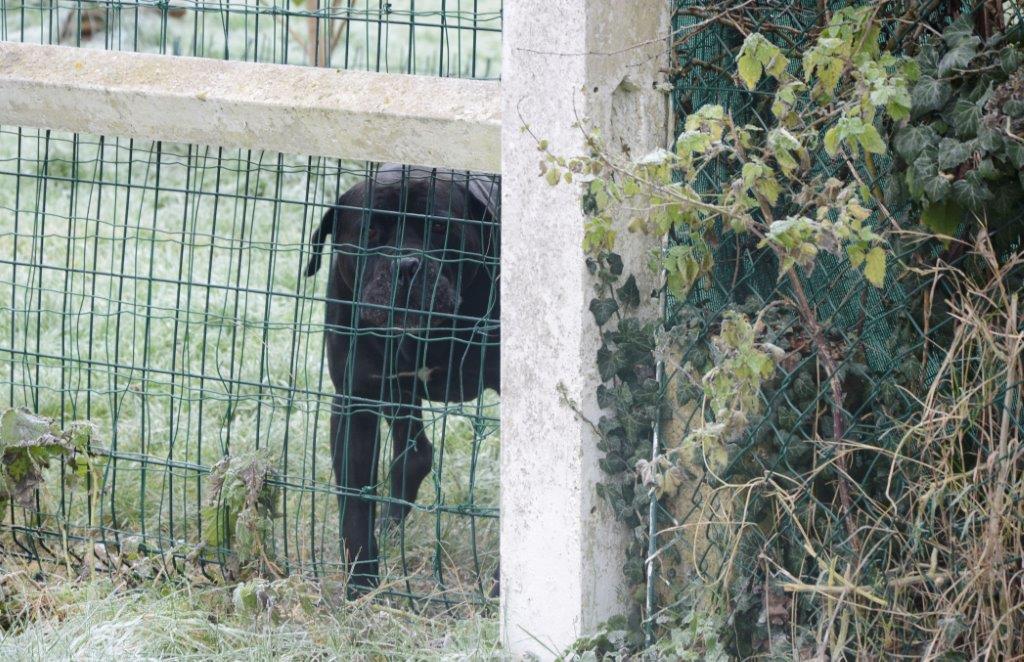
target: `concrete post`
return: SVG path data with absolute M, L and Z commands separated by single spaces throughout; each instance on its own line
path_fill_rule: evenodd
M 582 186 L 549 187 L 539 175 L 540 154 L 533 137 L 520 129 L 525 124 L 560 155 L 584 154 L 583 135 L 571 125 L 579 118 L 600 129 L 611 147 L 639 156 L 667 144 L 668 96 L 654 88 L 668 62 L 669 0 L 507 0 L 504 6 L 502 84 L 502 422 L 501 581 L 502 638 L 508 652 L 517 657 L 533 654 L 548 659 L 603 621 L 630 608 L 621 569 L 628 532 L 617 523 L 594 489 L 601 476 L 595 435 L 587 423 L 576 416 L 565 400 L 572 400 L 591 421 L 600 417 L 595 394 L 600 381 L 594 358 L 601 339 L 587 306 L 594 293 L 581 248 L 584 218 L 581 208 Z M 619 249 L 628 264 L 644 265 L 649 240 L 621 233 Z M 651 292 L 650 283 L 641 283 L 641 292 Z M 656 301 L 650 301 L 652 315 L 657 313 Z

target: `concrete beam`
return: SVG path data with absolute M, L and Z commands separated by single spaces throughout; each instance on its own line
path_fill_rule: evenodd
M 565 402 L 570 399 L 591 422 L 601 417 L 595 394 L 601 381 L 595 364 L 600 337 L 587 305 L 595 293 L 581 247 L 583 236 L 582 185 L 550 187 L 538 176 L 539 153 L 533 136 L 519 130 L 524 122 L 558 154 L 585 154 L 583 135 L 572 125 L 578 116 L 601 131 L 610 146 L 638 157 L 667 143 L 669 115 L 667 96 L 655 88 L 668 64 L 669 0 L 518 0 L 504 4 L 503 27 L 502 287 L 502 377 L 501 607 L 503 643 L 515 658 L 535 655 L 547 660 L 609 617 L 631 609 L 622 571 L 629 535 L 596 494 L 595 484 L 602 479 L 595 432 Z M 645 267 L 652 240 L 622 232 L 617 249 L 636 272 L 642 294 L 655 287 Z M 657 301 L 650 298 L 645 304 L 648 315 L 658 315 Z
M 353 71 L 119 52 L 6 42 L 0 44 L 0 124 L 238 148 L 268 149 L 287 153 L 460 168 L 497 172 L 500 167 L 501 116 L 499 83 L 494 82 Z

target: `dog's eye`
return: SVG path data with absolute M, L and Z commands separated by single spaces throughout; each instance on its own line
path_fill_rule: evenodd
M 379 241 L 380 237 L 380 232 L 379 228 L 375 227 L 370 227 L 367 234 L 368 240 L 371 243 L 375 243 Z

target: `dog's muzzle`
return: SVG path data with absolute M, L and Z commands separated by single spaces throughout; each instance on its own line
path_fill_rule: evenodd
M 375 327 L 395 327 L 409 330 L 450 325 L 449 316 L 455 313 L 458 307 L 459 298 L 450 280 L 435 262 L 407 256 L 390 259 L 373 271 L 364 289 L 362 299 L 367 305 L 363 306 L 360 316 L 362 322 Z

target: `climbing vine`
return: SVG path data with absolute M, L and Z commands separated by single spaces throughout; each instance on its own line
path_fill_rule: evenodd
M 957 247 L 999 255 L 1018 243 L 1024 180 L 1020 174 L 1024 102 L 1019 45 L 1007 34 L 978 36 L 968 14 L 901 53 L 895 50 L 905 26 L 884 13 L 882 2 L 836 10 L 804 49 L 786 48 L 770 35 L 746 32 L 732 67 L 733 80 L 755 98 L 757 122 L 737 118 L 725 105 L 707 104 L 686 115 L 673 145 L 633 160 L 613 152 L 598 132 L 581 123 L 587 154 L 564 156 L 539 139 L 541 176 L 551 185 L 584 185 L 587 217 L 583 245 L 596 288 L 590 309 L 603 336 L 596 360 L 603 381 L 596 398 L 606 413 L 596 424 L 606 478 L 596 489 L 634 533 L 624 572 L 649 610 L 640 624 L 617 620 L 598 636 L 579 642 L 573 654 L 626 654 L 660 631 L 653 653 L 668 657 L 772 654 L 809 656 L 870 650 L 876 653 L 917 650 L 909 640 L 919 621 L 903 611 L 889 620 L 864 615 L 891 604 L 893 573 L 903 572 L 916 551 L 888 549 L 894 531 L 906 526 L 914 497 L 898 501 L 874 471 L 880 463 L 900 464 L 911 493 L 936 476 L 871 449 L 903 434 L 903 422 L 918 415 L 929 357 L 906 351 L 920 343 L 918 322 L 891 327 L 883 343 L 901 357 L 897 368 L 871 368 L 862 336 L 865 312 L 842 328 L 821 309 L 822 294 L 808 289 L 826 263 L 844 279 L 862 278 L 859 302 L 891 300 L 888 288 L 918 287 L 922 264 L 958 236 Z M 778 283 L 770 296 L 736 297 L 724 311 L 709 306 L 706 289 L 717 269 L 726 235 L 753 261 L 771 264 Z M 637 313 L 642 298 L 633 273 L 644 267 L 656 274 L 676 313 L 671 327 Z M 659 241 L 645 265 L 625 264 L 615 250 L 622 232 L 643 233 Z M 905 306 L 924 323 L 953 307 L 927 300 Z M 900 505 L 892 512 L 875 509 L 887 497 Z M 654 587 L 651 564 L 668 570 Z M 665 505 L 682 501 L 692 509 L 686 514 Z M 720 569 L 710 575 L 699 569 L 711 561 Z M 661 445 L 652 453 L 651 436 L 661 432 Z

